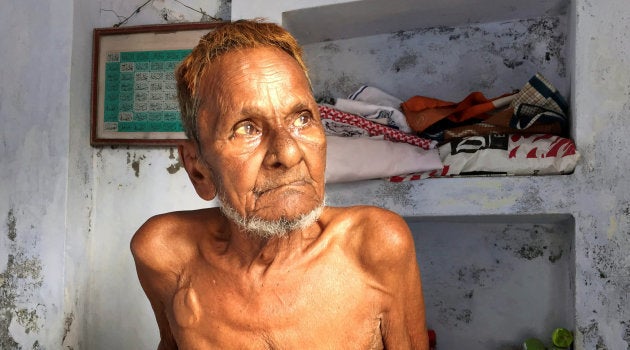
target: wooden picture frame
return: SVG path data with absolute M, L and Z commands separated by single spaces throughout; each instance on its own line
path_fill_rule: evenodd
M 181 124 L 174 71 L 177 66 L 199 41 L 200 38 L 222 22 L 211 23 L 190 23 L 138 26 L 118 28 L 96 28 L 93 32 L 93 50 L 91 100 L 91 133 L 90 142 L 92 146 L 113 145 L 137 145 L 154 146 L 175 145 L 186 139 Z

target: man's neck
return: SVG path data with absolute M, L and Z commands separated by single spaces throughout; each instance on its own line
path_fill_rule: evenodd
M 258 237 L 251 233 L 244 230 L 234 223 L 230 223 L 230 233 L 228 251 L 237 257 L 242 267 L 248 270 L 263 268 L 262 269 L 266 270 L 276 263 L 299 259 L 309 247 L 321 234 L 321 228 L 317 222 L 305 229 L 297 230 L 289 232 L 282 236 L 267 238 Z

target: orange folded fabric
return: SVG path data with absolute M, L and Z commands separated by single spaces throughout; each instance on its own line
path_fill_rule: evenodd
M 489 117 L 487 113 L 505 104 L 503 100 L 500 104 L 495 104 L 496 101 L 515 94 L 506 94 L 493 99 L 488 99 L 480 92 L 471 92 L 465 99 L 460 102 L 456 103 L 423 96 L 414 96 L 401 104 L 401 108 L 411 129 L 418 133 L 423 131 L 440 120 L 447 118 L 454 122 L 462 122 L 471 118 L 485 119 Z

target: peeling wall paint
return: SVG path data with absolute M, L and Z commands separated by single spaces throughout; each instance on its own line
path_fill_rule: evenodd
M 16 329 L 26 334 L 37 334 L 44 325 L 46 305 L 38 303 L 33 303 L 43 286 L 42 263 L 38 257 L 32 256 L 28 249 L 15 242 L 18 236 L 16 227 L 17 221 L 13 208 L 8 211 L 6 223 L 7 236 L 11 242 L 8 245 L 6 266 L 0 274 L 0 349 L 17 349 L 21 346 L 14 337 Z M 38 341 L 36 340 L 32 344 L 34 349 Z
M 142 161 L 147 157 L 143 155 L 136 155 L 135 151 L 134 153 L 133 151 L 133 156 L 132 158 L 131 152 L 127 152 L 127 163 L 133 170 L 136 177 L 139 177 L 141 160 Z
M 177 173 L 183 166 L 178 156 L 176 157 L 174 153 L 174 148 L 170 148 L 172 149 L 169 149 L 169 159 L 174 160 L 175 162 L 167 167 L 166 169 L 168 173 L 172 175 L 173 174 Z

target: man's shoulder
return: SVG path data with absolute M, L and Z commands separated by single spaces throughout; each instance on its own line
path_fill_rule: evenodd
M 362 228 L 364 233 L 371 235 L 378 235 L 393 231 L 408 230 L 408 226 L 402 217 L 398 214 L 392 211 L 380 207 L 361 205 L 362 206 L 340 207 L 329 207 L 331 220 L 331 223 L 349 225 Z
M 342 208 L 333 208 L 331 223 L 338 227 L 343 228 L 341 234 L 343 234 L 348 243 L 364 261 L 376 264 L 386 263 L 395 263 L 397 256 L 404 252 L 412 252 L 414 248 L 413 238 L 406 222 L 400 215 L 389 210 L 372 206 L 354 206 Z
M 182 260 L 195 253 L 201 236 L 209 230 L 209 224 L 215 216 L 216 208 L 199 210 L 171 212 L 157 215 L 150 218 L 137 230 L 131 241 L 131 249 L 136 262 L 158 270 L 167 268 L 174 263 L 171 259 Z
M 376 220 L 403 220 L 399 215 L 389 210 L 380 207 L 367 205 L 355 205 L 357 206 L 339 207 L 326 207 L 330 212 L 332 218 L 337 220 L 345 218 L 353 222 L 365 222 L 370 223 Z

